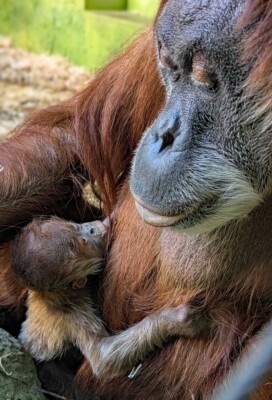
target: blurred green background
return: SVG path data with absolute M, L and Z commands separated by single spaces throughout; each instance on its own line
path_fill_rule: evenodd
M 111 58 L 121 45 L 128 42 L 145 27 L 149 25 L 154 17 L 160 0 L 22 0 L 0 0 L 0 34 L 10 36 L 16 46 L 38 53 L 61 54 L 74 64 L 86 67 L 90 71 L 95 71 Z

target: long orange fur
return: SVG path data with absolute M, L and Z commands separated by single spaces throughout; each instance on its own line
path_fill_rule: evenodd
M 115 207 L 117 220 L 112 233 L 112 245 L 104 277 L 103 293 L 104 297 L 103 309 L 104 317 L 112 330 L 122 329 L 139 320 L 152 311 L 170 305 L 175 305 L 203 294 L 200 285 L 188 287 L 181 292 L 164 271 L 159 242 L 160 232 L 142 222 L 136 212 L 128 189 L 127 180 L 133 152 L 144 131 L 157 115 L 164 103 L 164 92 L 156 67 L 155 47 L 152 27 L 137 39 L 132 46 L 102 70 L 84 91 L 74 98 L 62 104 L 36 114 L 0 147 L 0 153 L 3 157 L 9 186 L 5 192 L 5 184 L 0 189 L 0 194 L 6 201 L 7 207 L 0 205 L 0 215 L 6 228 L 22 215 L 22 223 L 26 223 L 33 215 L 45 213 L 45 203 L 47 212 L 54 213 L 58 208 L 60 193 L 67 188 L 62 182 L 77 173 L 70 169 L 71 164 L 82 164 L 80 184 L 90 181 L 104 204 L 103 213 L 108 216 Z M 272 285 L 262 275 L 262 265 L 259 270 L 251 272 L 250 276 L 238 275 L 239 291 L 236 282 L 229 281 L 229 286 L 221 291 L 222 295 L 218 297 L 219 288 L 213 287 L 205 295 L 205 302 L 218 326 L 216 334 L 211 338 L 185 339 L 175 340 L 145 362 L 139 377 L 134 380 L 121 379 L 106 385 L 96 383 L 98 392 L 108 399 L 189 399 L 193 398 L 206 399 L 245 347 L 250 345 L 254 334 L 271 315 Z M 271 93 L 272 85 L 271 56 L 270 46 L 265 45 L 272 41 L 271 16 L 272 1 L 250 0 L 243 23 L 250 23 L 254 19 L 261 21 L 251 32 L 246 47 L 246 56 L 250 56 L 256 48 L 260 49 L 257 54 L 256 66 L 249 81 L 252 90 L 256 90 L 256 82 L 266 82 L 264 96 Z M 17 305 L 23 292 L 10 271 L 7 245 L 1 249 L 1 287 L 0 300 L 3 305 Z M 49 176 L 43 190 L 19 203 L 14 202 L 28 183 L 32 163 L 42 176 Z M 272 396 L 272 390 L 268 384 L 251 397 L 255 400 L 264 400 Z M 89 367 L 86 363 L 80 372 L 87 385 L 94 385 Z M 251 301 L 262 286 L 268 300 L 262 304 Z M 58 149 L 54 165 L 50 168 L 51 150 Z M 20 183 L 13 166 L 19 165 L 22 179 Z M 161 9 L 166 2 L 162 0 Z M 39 162 L 36 158 L 39 150 Z

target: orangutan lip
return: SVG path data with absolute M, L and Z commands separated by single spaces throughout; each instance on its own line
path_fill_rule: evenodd
M 149 224 L 158 227 L 167 227 L 175 225 L 180 222 L 184 219 L 195 213 L 197 209 L 192 209 L 188 212 L 184 212 L 180 214 L 172 216 L 165 216 L 157 213 L 148 209 L 137 201 L 135 200 L 136 207 L 143 220 Z
M 136 198 L 135 201 L 136 207 L 143 220 L 147 223 L 154 226 L 159 227 L 169 227 L 177 225 L 186 219 L 197 214 L 203 210 L 214 206 L 217 202 L 219 198 L 217 195 L 207 198 L 207 199 L 194 207 L 189 208 L 186 212 L 183 212 L 179 214 L 171 216 L 167 216 L 159 214 L 155 211 L 142 203 L 142 201 Z

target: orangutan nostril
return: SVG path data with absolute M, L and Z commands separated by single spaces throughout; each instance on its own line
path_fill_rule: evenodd
M 168 147 L 171 147 L 174 142 L 175 138 L 175 136 L 170 132 L 172 131 L 169 131 L 163 135 L 162 138 L 162 144 L 160 149 L 159 152 L 161 152 Z

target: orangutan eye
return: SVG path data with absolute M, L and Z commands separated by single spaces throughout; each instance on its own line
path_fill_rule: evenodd
M 167 49 L 163 44 L 159 43 L 159 55 L 162 66 L 173 71 L 175 71 L 177 70 L 177 66 L 173 61 L 168 50 Z
M 82 237 L 83 244 L 86 245 L 88 244 L 88 239 L 84 237 Z
M 79 225 L 75 223 L 71 222 L 69 222 L 69 224 L 72 228 L 74 231 L 78 232 L 79 230 Z
M 195 54 L 192 60 L 191 69 L 191 76 L 194 82 L 201 85 L 205 86 L 208 90 L 212 91 L 216 91 L 218 88 L 218 82 L 216 78 L 215 74 L 212 69 L 209 62 L 202 54 L 198 53 L 196 54 Z
M 82 277 L 84 278 L 80 278 L 73 283 L 72 285 L 73 289 L 80 289 L 85 287 L 88 281 L 87 277 Z

